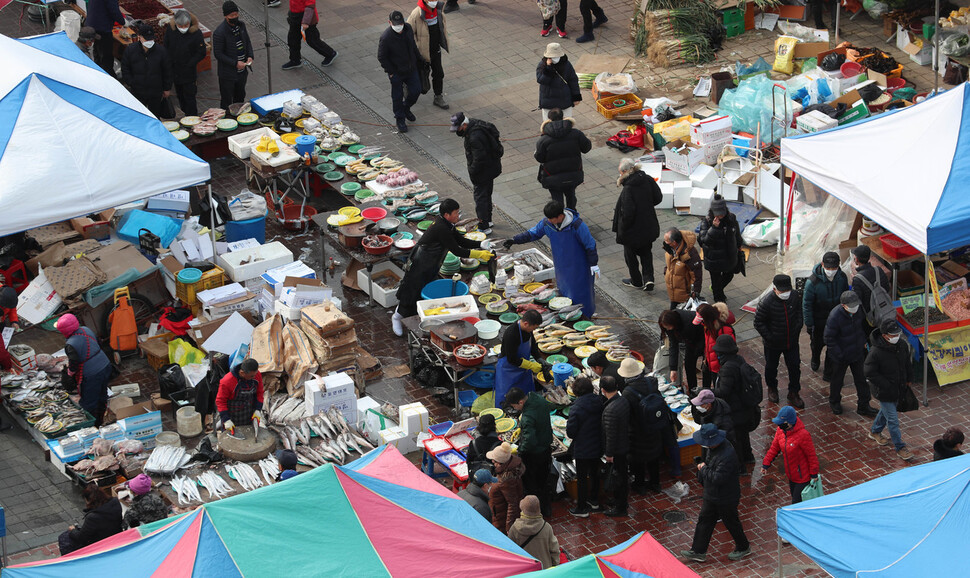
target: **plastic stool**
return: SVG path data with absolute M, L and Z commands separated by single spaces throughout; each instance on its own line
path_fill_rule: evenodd
M 14 288 L 18 294 L 25 290 L 28 287 L 29 283 L 25 266 L 22 261 L 13 259 L 9 268 L 4 269 L 0 269 L 0 274 L 2 274 L 6 285 Z

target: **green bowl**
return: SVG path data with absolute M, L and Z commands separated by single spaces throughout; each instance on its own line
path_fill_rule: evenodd
M 368 189 L 363 189 L 363 188 L 356 193 L 355 194 L 355 199 L 358 201 L 363 201 L 373 196 L 374 196 L 374 192 Z
M 510 312 L 501 314 L 499 317 L 500 323 L 509 325 L 514 323 L 519 320 L 520 316 L 517 313 Z
M 344 172 L 333 170 L 335 171 L 330 171 L 322 175 L 325 180 L 330 181 L 338 181 L 344 178 Z
M 417 228 L 422 231 L 425 231 L 432 226 L 433 222 L 432 220 L 426 220 L 418 223 Z
M 361 184 L 354 182 L 348 182 L 341 185 L 341 192 L 346 195 L 354 195 L 362 189 Z
M 404 231 L 400 231 L 391 235 L 391 237 L 394 241 L 401 239 L 413 239 L 414 237 L 413 233 L 408 232 Z
M 318 164 L 314 167 L 314 171 L 321 174 L 333 171 L 337 168 L 335 164 L 327 162 Z
M 458 265 L 460 262 L 460 258 L 452 253 L 448 252 L 445 259 L 444 258 L 443 264 L 453 265 Z
M 564 363 L 568 363 L 568 359 L 565 355 L 557 354 L 547 356 L 546 361 L 551 364 Z
M 591 321 L 578 321 L 573 325 L 573 329 L 577 331 L 584 332 L 590 327 L 595 324 Z
M 562 313 L 558 314 L 560 319 L 566 321 L 570 321 L 579 319 L 582 315 L 582 309 L 578 309 L 568 313 Z
M 346 156 L 346 153 L 338 151 L 334 151 L 336 152 L 332 152 L 326 157 L 331 161 L 332 161 L 339 157 Z
M 361 144 L 355 144 L 353 145 L 352 145 L 347 148 L 348 152 L 352 153 L 353 154 L 357 154 L 360 150 L 364 148 L 365 145 Z

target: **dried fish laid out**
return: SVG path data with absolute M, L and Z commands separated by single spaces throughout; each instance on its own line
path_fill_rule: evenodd
M 191 458 L 182 446 L 174 446 L 160 445 L 155 448 L 143 467 L 146 471 L 170 475 L 187 464 Z
M 233 465 L 225 464 L 225 468 L 229 475 L 234 479 L 248 492 L 258 487 L 263 486 L 263 482 L 259 477 L 255 470 L 249 465 L 245 463 L 238 463 Z
M 259 461 L 258 465 L 268 486 L 274 483 L 279 472 L 279 462 L 273 454 L 269 454 L 267 457 Z
M 55 420 L 52 416 L 48 415 L 33 424 L 36 429 L 42 433 L 47 434 L 52 434 L 64 429 L 64 425 L 61 421 Z
M 554 267 L 553 263 L 544 256 L 534 250 L 526 250 L 499 257 L 498 262 L 499 267 L 505 269 L 517 266 L 524 266 L 531 270 L 533 273 Z M 518 270 L 515 277 L 520 277 Z
M 213 497 L 220 499 L 224 496 L 233 492 L 233 488 L 219 475 L 212 471 L 206 471 L 197 477 L 196 481 L 209 492 L 209 498 Z
M 545 393 L 545 398 L 551 403 L 558 405 L 569 405 L 571 401 L 565 389 L 560 387 L 545 385 L 544 383 Z
M 306 414 L 304 399 L 298 398 L 292 398 L 283 394 L 271 398 L 267 411 L 267 415 L 269 423 L 282 424 L 291 423 L 304 418 Z
M 201 496 L 199 492 L 197 483 L 188 476 L 174 477 L 170 482 L 178 497 L 178 501 L 180 505 L 187 505 L 193 502 L 202 502 Z

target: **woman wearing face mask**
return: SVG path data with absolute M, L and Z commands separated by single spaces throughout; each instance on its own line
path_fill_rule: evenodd
M 803 323 L 801 301 L 799 294 L 793 290 L 791 276 L 780 274 L 773 277 L 773 290 L 763 297 L 758 305 L 754 321 L 755 328 L 763 338 L 765 357 L 764 379 L 768 389 L 767 400 L 772 403 L 779 403 L 777 372 L 780 359 L 783 355 L 788 373 L 788 402 L 799 409 L 804 408 L 804 403 L 800 397 L 800 363 L 798 341 Z
M 857 414 L 871 418 L 879 412 L 869 405 L 871 396 L 864 372 L 867 336 L 864 326 L 864 313 L 860 311 L 861 301 L 857 293 L 847 288 L 840 296 L 840 303 L 829 315 L 824 327 L 824 341 L 827 348 L 827 362 L 831 363 L 829 402 L 832 412 L 837 415 L 842 414 L 841 393 L 847 368 L 851 370 L 857 394 Z
M 542 121 L 547 120 L 549 111 L 554 108 L 561 108 L 564 118 L 573 118 L 573 107 L 581 102 L 582 97 L 576 72 L 566 56 L 563 47 L 558 43 L 549 43 L 536 70 L 536 75 L 539 86 L 539 104 L 542 114 Z
M 884 320 L 870 338 L 871 348 L 864 363 L 865 376 L 872 386 L 874 395 L 879 402 L 880 408 L 871 427 L 868 431 L 868 437 L 878 445 L 882 446 L 892 442 L 899 458 L 908 461 L 915 457 L 902 440 L 897 411 L 897 404 L 902 386 L 909 384 L 913 379 L 913 368 L 911 351 L 907 341 L 901 338 L 902 330 L 894 320 Z M 889 429 L 890 441 L 881 435 L 884 429 Z
M 701 425 L 712 422 L 718 429 L 725 431 L 727 441 L 738 450 L 733 419 L 731 415 L 731 408 L 727 401 L 717 398 L 711 389 L 702 389 L 697 396 L 690 400 L 692 417 L 697 424 Z
M 434 93 L 433 105 L 446 110 L 450 108 L 443 98 L 443 79 L 444 75 L 441 59 L 441 49 L 448 51 L 448 45 L 444 13 L 438 0 L 417 0 L 417 5 L 408 17 L 407 22 L 413 30 L 416 43 L 421 59 L 430 65 L 432 86 Z
M 811 436 L 798 417 L 794 408 L 790 406 L 784 406 L 772 421 L 778 426 L 772 442 L 762 462 L 762 474 L 766 473 L 776 456 L 783 454 L 785 473 L 789 481 L 792 504 L 802 502 L 802 491 L 808 484 L 811 479 L 817 477 L 819 472 L 819 464 Z
M 825 344 L 823 336 L 826 322 L 831 311 L 839 306 L 839 300 L 842 293 L 850 288 L 846 274 L 840 268 L 840 258 L 836 252 L 826 252 L 822 258 L 822 262 L 815 267 L 805 286 L 803 294 L 803 317 L 805 321 L 806 329 L 811 341 L 811 369 L 816 372 L 821 364 L 821 353 Z M 832 371 L 832 355 L 827 353 L 823 370 L 823 380 L 829 381 Z
M 198 115 L 196 96 L 197 65 L 206 58 L 206 48 L 197 18 L 185 10 L 177 10 L 173 20 L 169 22 L 165 37 L 165 46 L 167 50 L 174 77 L 174 86 L 181 110 L 188 116 Z
M 723 302 L 712 305 L 704 302 L 697 309 L 692 324 L 697 325 L 702 325 L 704 330 L 704 357 L 706 366 L 703 376 L 703 387 L 709 387 L 717 379 L 720 368 L 720 362 L 713 347 L 720 335 L 728 335 L 733 339 L 737 338 L 732 325 L 736 318 Z
M 138 41 L 132 43 L 126 47 L 121 59 L 122 78 L 132 94 L 153 114 L 159 118 L 169 118 L 172 114 L 165 114 L 162 100 L 168 98 L 173 80 L 172 66 L 164 46 L 156 46 L 154 28 L 142 23 L 138 30 Z

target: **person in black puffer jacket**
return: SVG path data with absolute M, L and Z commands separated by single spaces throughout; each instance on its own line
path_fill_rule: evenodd
M 702 389 L 696 397 L 690 400 L 692 417 L 697 424 L 702 425 L 706 423 L 712 423 L 725 433 L 727 441 L 738 450 L 734 425 L 731 415 L 731 407 L 725 400 L 717 398 L 711 389 Z
M 392 108 L 398 131 L 405 134 L 408 130 L 406 120 L 412 122 L 416 120 L 411 110 L 421 94 L 421 85 L 418 70 L 419 51 L 416 44 L 413 29 L 405 22 L 403 14 L 396 10 L 389 15 L 389 26 L 381 35 L 378 48 L 378 60 L 382 68 L 389 78 L 391 85 Z
M 933 447 L 933 461 L 937 461 L 962 455 L 962 445 L 965 439 L 964 434 L 960 428 L 951 425 L 946 431 L 942 437 L 934 442 Z
M 627 381 L 622 395 L 629 400 L 631 409 L 630 428 L 630 469 L 633 476 L 632 490 L 641 495 L 645 495 L 649 491 L 660 492 L 660 459 L 664 451 L 665 444 L 670 436 L 667 428 L 657 429 L 648 428 L 640 406 L 641 399 L 653 393 L 659 393 L 656 377 L 648 376 L 640 372 L 635 360 L 629 358 L 620 365 L 620 375 Z M 627 370 L 630 366 L 628 360 L 638 372 L 631 377 Z
M 121 505 L 118 499 L 108 497 L 101 488 L 92 482 L 83 488 L 82 493 L 86 506 L 84 510 L 85 514 L 83 522 L 79 527 L 73 525 L 59 536 L 58 541 L 60 552 L 62 556 L 116 534 L 122 531 L 123 518 Z
M 627 516 L 628 500 L 628 456 L 630 449 L 631 410 L 629 400 L 618 393 L 616 381 L 610 377 L 601 377 L 600 388 L 605 400 L 602 417 L 602 433 L 603 455 L 606 461 L 613 464 L 613 504 L 604 514 L 613 517 Z
M 654 270 L 652 254 L 652 243 L 659 237 L 659 225 L 655 208 L 662 200 L 662 192 L 653 178 L 646 175 L 632 159 L 625 158 L 620 161 L 618 169 L 620 174 L 617 184 L 622 190 L 615 205 L 612 226 L 612 231 L 616 233 L 616 242 L 624 247 L 624 257 L 630 277 L 622 280 L 623 285 L 652 292 L 654 286 Z
M 661 329 L 661 338 L 669 339 L 669 381 L 676 386 L 681 386 L 681 381 L 679 372 L 680 360 L 680 346 L 684 345 L 684 378 L 686 385 L 686 393 L 690 395 L 697 390 L 697 362 L 704 354 L 704 325 L 694 325 L 695 312 L 680 309 L 662 311 L 658 322 Z
M 741 230 L 736 217 L 727 208 L 726 201 L 719 195 L 715 195 L 707 216 L 700 224 L 698 240 L 704 251 L 704 268 L 709 272 L 714 301 L 719 302 L 726 302 L 725 289 L 736 273 L 744 273 L 744 262 L 740 255 L 740 249 L 742 245 Z
M 150 26 L 142 24 L 139 28 L 138 35 L 139 41 L 133 42 L 125 48 L 121 60 L 122 79 L 132 94 L 156 117 L 163 118 L 164 114 L 162 100 L 168 97 L 173 80 L 173 74 L 170 59 L 164 46 L 156 45 L 154 31 Z
M 823 255 L 822 262 L 816 266 L 805 284 L 802 303 L 804 320 L 807 332 L 811 340 L 811 371 L 817 371 L 821 364 L 821 352 L 825 345 L 824 336 L 825 325 L 830 312 L 839 306 L 841 294 L 849 288 L 848 278 L 840 268 L 840 258 L 836 252 L 828 252 Z M 823 369 L 823 380 L 830 381 L 832 370 L 831 357 L 827 353 Z
M 800 397 L 800 363 L 798 341 L 803 322 L 802 317 L 802 308 L 798 292 L 793 291 L 791 279 L 788 275 L 779 274 L 773 278 L 773 290 L 763 297 L 758 305 L 754 321 L 754 327 L 763 338 L 765 355 L 765 368 L 764 377 L 768 390 L 767 400 L 775 404 L 779 402 L 777 373 L 780 357 L 784 356 L 789 378 L 787 399 L 791 405 L 800 409 L 804 407 L 804 403 Z
M 738 348 L 736 343 L 730 335 L 720 335 L 713 348 L 720 365 L 720 370 L 713 390 L 716 398 L 726 401 L 730 409 L 736 443 L 737 454 L 742 463 L 755 463 L 750 442 L 750 433 L 757 425 L 755 410 L 743 401 L 741 395 L 743 384 L 741 373 L 741 367 L 745 360 L 738 353 Z
M 220 108 L 227 109 L 231 104 L 245 102 L 246 85 L 249 71 L 253 63 L 254 54 L 252 42 L 247 30 L 246 24 L 239 19 L 239 9 L 233 0 L 226 0 L 222 5 L 224 20 L 212 33 L 212 55 L 217 62 L 217 73 L 220 95 Z
M 554 109 L 561 109 L 564 117 L 572 117 L 572 108 L 581 102 L 582 98 L 577 75 L 560 44 L 554 42 L 548 44 L 544 52 L 543 57 L 537 65 L 536 76 L 539 87 L 539 107 L 542 111 L 542 119 L 547 121 L 549 110 Z
M 469 471 L 474 472 L 481 468 L 491 469 L 491 461 L 486 458 L 486 454 L 493 449 L 501 444 L 501 442 L 496 431 L 495 417 L 490 414 L 486 414 L 479 417 L 478 423 L 475 430 L 476 436 L 474 440 L 469 444 L 466 450 L 466 455 Z
M 469 177 L 473 185 L 473 194 L 476 210 L 476 216 L 479 220 L 478 230 L 487 234 L 491 232 L 493 204 L 492 200 L 494 181 L 502 172 L 501 159 L 504 153 L 504 148 L 500 141 L 500 133 L 495 125 L 483 120 L 467 118 L 464 113 L 460 112 L 451 117 L 451 130 L 464 139 L 464 147 Z
M 576 379 L 572 386 L 573 394 L 577 396 L 571 407 L 567 421 L 566 434 L 572 441 L 570 448 L 576 463 L 577 475 L 577 504 L 569 510 L 570 514 L 579 517 L 588 517 L 590 511 L 599 509 L 598 499 L 600 486 L 599 481 L 599 466 L 602 453 L 602 425 L 603 397 L 593 392 L 592 382 L 587 378 L 582 377 Z
M 913 380 L 913 370 L 911 352 L 908 343 L 901 338 L 902 330 L 894 320 L 885 320 L 877 331 L 873 332 L 869 342 L 871 346 L 864 365 L 865 375 L 873 389 L 873 393 L 881 405 L 867 436 L 881 446 L 890 443 L 880 434 L 887 427 L 898 458 L 908 461 L 915 457 L 902 440 L 897 411 L 897 406 L 901 388 Z
M 206 45 L 196 17 L 185 10 L 177 10 L 165 33 L 165 45 L 172 67 L 174 84 L 180 107 L 185 114 L 192 117 L 198 115 L 196 96 L 197 65 L 206 58 Z
M 534 157 L 540 164 L 538 178 L 539 183 L 550 192 L 551 197 L 571 209 L 576 209 L 576 189 L 584 180 L 582 155 L 591 151 L 591 142 L 581 130 L 574 128 L 574 120 L 570 118 L 563 118 L 562 110 L 555 108 L 549 111 L 548 119 L 542 123 L 540 130 L 542 135 L 538 140 Z
M 839 306 L 832 310 L 826 322 L 824 333 L 824 340 L 828 348 L 827 357 L 832 363 L 829 397 L 829 405 L 835 415 L 842 414 L 841 393 L 847 368 L 851 368 L 853 379 L 857 394 L 857 413 L 866 417 L 873 417 L 879 412 L 870 406 L 871 395 L 864 371 L 867 338 L 864 328 L 864 315 L 860 310 L 860 301 L 858 296 L 853 290 L 847 290 L 842 293 Z

